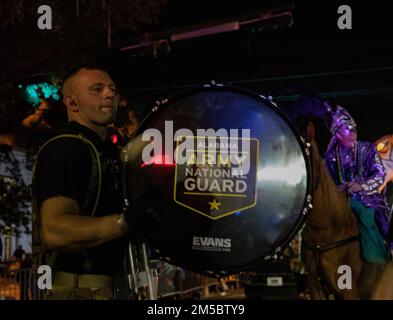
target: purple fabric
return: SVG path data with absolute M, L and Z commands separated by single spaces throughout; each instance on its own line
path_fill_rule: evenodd
M 341 106 L 337 106 L 336 110 L 332 114 L 332 121 L 330 131 L 333 136 L 343 125 L 348 125 L 354 128 L 356 128 L 356 124 L 354 120 L 347 110 Z
M 385 195 L 378 192 L 378 188 L 383 184 L 386 172 L 379 155 L 374 144 L 367 142 L 358 141 L 358 166 L 356 165 L 354 148 L 350 149 L 339 148 L 339 152 L 340 162 L 337 158 L 337 151 L 335 146 L 329 149 L 325 155 L 326 164 L 332 177 L 337 185 L 339 185 L 344 182 L 349 182 L 355 180 L 361 184 L 364 189 L 361 191 L 350 194 L 351 198 L 358 200 L 363 203 L 366 207 L 375 209 L 376 213 L 376 222 L 383 236 L 386 237 L 389 226 L 389 215 Z M 339 161 L 341 164 L 341 174 L 343 181 L 340 181 L 338 166 Z M 358 175 L 355 174 L 358 167 Z

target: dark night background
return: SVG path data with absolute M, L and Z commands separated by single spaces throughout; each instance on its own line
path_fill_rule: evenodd
M 92 57 L 106 65 L 133 109 L 142 116 L 157 98 L 166 97 L 193 86 L 213 80 L 247 88 L 274 96 L 280 104 L 287 105 L 295 101 L 298 95 L 319 95 L 349 109 L 359 123 L 359 135 L 360 139 L 373 140 L 391 131 L 392 79 L 393 71 L 391 25 L 389 21 L 390 10 L 384 2 L 367 2 L 317 1 L 187 1 L 169 0 L 145 1 L 145 7 L 136 1 L 46 1 L 53 9 L 53 30 L 38 30 L 36 9 L 41 1 L 18 1 L 2 1 L 0 14 L 7 17 L 16 16 L 13 24 L 4 22 L 0 30 L 0 58 L 2 86 L 0 128 L 2 133 L 18 132 L 23 118 L 35 109 L 21 101 L 13 89 L 19 84 L 43 78 L 60 79 L 67 69 L 78 61 Z M 158 47 L 157 56 L 153 57 L 153 46 L 124 50 L 128 46 L 138 44 L 147 35 L 153 42 L 167 38 L 180 30 L 233 20 L 265 10 L 292 11 L 294 22 L 291 28 L 284 24 L 275 29 L 267 28 L 260 30 L 260 25 L 242 28 L 238 31 L 217 34 L 175 42 Z M 337 7 L 342 4 L 351 4 L 353 19 L 353 30 L 338 30 L 337 25 Z M 111 9 L 111 48 L 108 50 L 106 15 L 103 5 Z M 13 11 L 14 7 L 24 13 L 23 19 Z M 75 5 L 79 2 L 79 15 L 75 14 Z
M 49 107 L 39 117 L 38 121 L 27 126 L 21 123 L 37 113 L 38 106 L 31 105 L 22 96 L 20 88 L 33 83 L 46 82 L 59 86 L 64 75 L 71 67 L 80 62 L 94 60 L 107 67 L 127 104 L 119 113 L 119 125 L 123 121 L 128 109 L 134 110 L 141 119 L 157 99 L 168 97 L 212 80 L 245 88 L 274 97 L 280 106 L 288 108 L 307 97 L 317 96 L 348 108 L 358 124 L 358 136 L 360 140 L 372 141 L 384 135 L 393 133 L 393 58 L 392 13 L 387 1 L 293 0 L 209 0 L 72 0 L 0 0 L 0 164 L 9 163 L 12 169 L 9 173 L 17 180 L 6 184 L 0 178 L 0 195 L 8 193 L 10 198 L 0 198 L 0 217 L 6 224 L 29 225 L 30 210 L 20 211 L 19 205 L 30 199 L 21 180 L 19 164 L 12 156 L 12 149 L 22 150 L 31 169 L 33 154 L 49 129 L 41 125 L 43 120 L 51 128 L 65 119 L 65 111 L 60 101 L 49 100 Z M 258 16 L 262 13 L 291 13 L 293 20 L 292 25 L 284 18 L 244 25 L 237 31 L 213 34 L 174 42 L 170 40 L 171 35 L 231 21 L 243 21 Z M 344 3 L 352 8 L 353 30 L 339 30 L 337 26 L 337 8 Z M 39 30 L 37 8 L 44 3 L 52 8 L 53 30 Z

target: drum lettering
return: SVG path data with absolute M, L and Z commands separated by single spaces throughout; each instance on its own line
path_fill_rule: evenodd
M 243 166 L 244 162 L 248 159 L 248 154 L 243 155 L 239 155 L 235 153 L 226 154 L 216 153 L 214 149 L 213 151 L 202 153 L 192 153 L 187 156 L 186 162 L 187 166 L 196 165 L 206 165 L 218 167 L 230 167 L 234 164 L 239 165 L 239 167 Z M 189 151 L 191 150 L 186 150 Z
M 186 167 L 185 175 L 187 176 L 198 177 L 207 177 L 224 178 L 231 178 L 231 170 L 217 169 L 214 170 L 206 168 L 198 168 L 194 169 L 193 167 Z
M 214 177 L 217 178 L 221 177 L 222 175 L 222 171 L 219 169 L 215 169 L 213 172 Z
M 221 238 L 222 239 L 218 238 L 215 238 L 214 245 L 219 247 L 223 247 L 223 239 Z
M 226 192 L 232 192 L 233 182 L 232 180 L 224 180 L 223 183 L 223 190 L 221 191 Z
M 231 239 L 226 238 L 222 238 L 202 237 L 193 237 L 193 246 L 208 246 L 213 247 L 230 248 L 231 246 Z
M 242 179 L 247 179 L 247 177 L 245 176 L 243 171 L 241 170 L 236 169 L 238 168 L 234 168 L 231 170 L 231 174 L 233 178 L 234 177 Z
M 230 248 L 231 246 L 231 239 L 224 239 L 223 243 L 223 247 L 226 248 Z
M 208 142 L 208 144 L 205 143 L 205 141 L 199 141 L 197 144 L 198 149 L 207 149 L 205 148 L 212 149 L 223 149 L 227 150 L 228 148 L 232 150 L 238 150 L 238 143 L 236 142 L 224 142 L 229 138 L 224 136 L 220 136 L 214 137 L 214 134 L 213 136 L 214 138 L 218 138 L 222 141 L 218 142 Z M 208 139 L 212 137 L 212 136 L 207 135 L 203 135 L 197 134 L 199 136 L 203 136 L 207 138 Z
M 237 181 L 236 182 L 236 192 L 238 193 L 242 193 L 246 191 L 247 190 L 247 186 L 246 182 L 242 181 L 243 180 L 239 180 Z
M 217 165 L 220 166 L 229 166 L 230 168 L 231 164 L 230 158 L 228 154 L 223 156 L 220 152 L 218 159 Z
M 206 238 L 205 241 L 206 241 L 205 244 L 203 240 L 202 242 L 202 245 L 207 246 L 215 246 L 215 239 L 211 238 Z
M 232 181 L 234 180 L 225 179 L 221 180 L 221 186 L 218 179 L 206 179 L 188 177 L 184 181 L 184 186 L 187 191 L 191 191 L 206 192 L 204 191 L 213 192 L 218 192 L 237 193 L 245 193 L 247 190 L 247 184 L 244 180 L 240 180 Z
M 210 193 L 211 191 L 215 191 L 220 192 L 220 187 L 218 183 L 218 180 L 215 179 L 211 181 L 211 184 L 209 189 Z M 208 181 L 206 178 L 205 181 L 206 185 L 208 182 Z

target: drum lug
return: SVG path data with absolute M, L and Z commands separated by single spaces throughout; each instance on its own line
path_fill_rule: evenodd
M 267 95 L 267 99 L 273 106 L 278 107 L 278 105 L 273 101 L 273 97 L 269 95 L 268 97 Z
M 300 138 L 302 142 L 305 147 L 305 151 L 308 157 L 309 156 L 311 155 L 311 144 L 308 142 L 306 140 L 302 135 Z
M 277 247 L 272 254 L 265 257 L 264 260 L 276 260 L 280 258 L 278 257 L 280 257 L 282 253 L 282 249 L 281 247 Z
M 282 251 L 282 248 L 281 247 L 277 247 L 275 250 L 273 257 L 274 259 L 278 259 L 279 255 L 281 255 Z
M 167 103 L 168 101 L 168 99 L 161 99 L 163 100 L 158 100 L 155 102 L 155 106 L 152 108 L 152 112 L 157 112 L 161 106 Z
M 309 157 L 311 154 L 311 144 L 307 142 L 305 142 L 306 148 L 306 153 Z
M 305 208 L 303 209 L 302 214 L 305 216 L 309 213 L 310 209 L 311 211 L 313 207 L 312 200 L 312 196 L 310 195 L 308 195 L 306 200 L 307 204 Z
M 208 83 L 203 85 L 204 88 L 215 87 L 223 87 L 224 85 L 220 83 L 218 83 L 214 80 L 212 80 Z
M 278 107 L 278 105 L 273 101 L 273 97 L 269 95 L 269 96 L 266 97 L 265 95 L 259 94 L 259 98 L 260 97 L 265 100 L 266 100 L 272 104 L 273 106 Z

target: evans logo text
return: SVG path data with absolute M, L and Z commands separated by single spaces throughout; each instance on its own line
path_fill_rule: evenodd
M 194 236 L 193 239 L 193 244 L 192 248 L 195 250 L 218 251 L 219 252 L 230 252 L 231 250 L 231 239 L 206 237 L 200 237 Z

